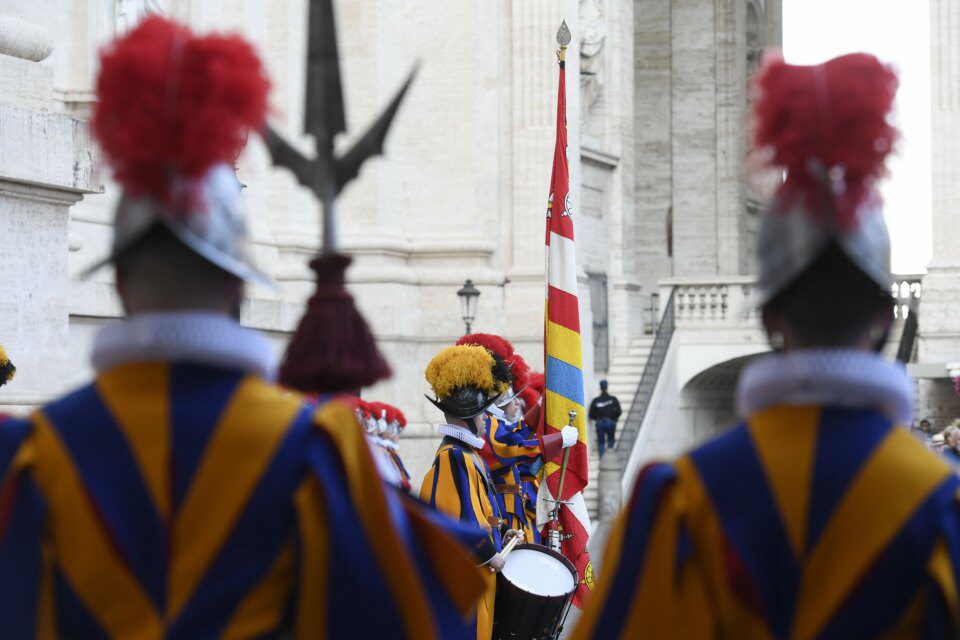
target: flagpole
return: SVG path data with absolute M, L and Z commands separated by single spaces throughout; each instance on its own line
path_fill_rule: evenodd
M 562 548 L 563 536 L 560 529 L 560 512 L 562 504 L 562 493 L 570 455 L 570 447 L 564 450 L 559 476 L 558 495 L 553 496 L 552 505 L 549 514 L 549 521 L 545 524 L 546 542 L 548 547 L 562 554 Z M 561 24 L 556 34 L 556 39 L 559 47 L 556 53 L 558 65 L 562 74 L 565 68 L 566 50 L 573 38 L 565 20 Z M 550 247 L 550 225 L 548 221 L 547 248 L 545 258 L 545 275 L 547 276 L 545 284 L 545 298 L 549 299 Z M 564 211 L 565 202 L 557 202 L 551 187 L 551 201 L 548 208 L 548 216 L 553 216 Z M 548 346 L 546 342 L 546 332 L 549 319 L 544 317 L 544 370 L 549 380 L 549 369 Z M 546 426 L 547 400 L 545 396 L 541 414 L 541 432 Z M 541 472 L 541 482 L 547 483 L 546 463 Z M 562 121 L 565 126 L 565 113 Z M 553 187 L 553 176 L 550 183 Z

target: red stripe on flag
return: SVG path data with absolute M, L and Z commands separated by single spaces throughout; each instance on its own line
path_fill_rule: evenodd
M 588 452 L 585 443 L 579 442 L 571 446 L 564 486 L 564 493 L 560 499 L 565 500 L 584 489 L 588 479 Z M 559 488 L 560 470 L 556 470 L 546 478 L 551 494 L 557 496 Z M 558 456 L 558 459 L 553 461 L 558 463 L 562 456 Z
M 577 296 L 568 293 L 552 286 L 548 286 L 548 317 L 550 321 L 580 334 L 578 299 Z
M 563 555 L 572 561 L 578 573 L 579 584 L 573 598 L 573 604 L 582 610 L 595 589 L 595 579 L 589 553 L 586 548 L 589 534 L 584 528 L 582 524 L 569 510 L 561 510 L 561 525 L 565 533 L 574 535 L 573 537 L 563 542 L 562 547 Z

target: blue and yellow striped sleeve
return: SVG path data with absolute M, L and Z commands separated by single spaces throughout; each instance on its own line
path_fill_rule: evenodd
M 315 418 L 317 434 L 306 453 L 310 472 L 295 496 L 302 561 L 298 573 L 300 582 L 296 617 L 299 638 L 352 637 L 460 638 L 469 636 L 468 621 L 483 590 L 470 551 L 380 480 L 371 453 L 350 409 L 336 401 L 320 407 Z M 377 602 L 377 616 L 369 616 L 369 602 Z
M 646 468 L 638 479 L 629 505 L 614 524 L 603 556 L 606 569 L 600 576 L 597 590 L 590 600 L 574 633 L 574 639 L 607 638 L 711 638 L 714 624 L 703 575 L 692 559 L 692 544 L 684 522 L 682 505 L 675 482 L 675 471 L 669 465 L 657 464 Z
M 488 421 L 488 430 L 490 446 L 494 456 L 494 460 L 488 460 L 491 470 L 497 470 L 501 468 L 520 465 L 530 465 L 536 462 L 541 456 L 540 441 L 536 438 L 525 438 L 522 423 L 509 423 L 490 417 Z
M 52 576 L 49 562 L 41 549 L 46 506 L 29 470 L 34 455 L 30 424 L 26 422 L 7 420 L 0 424 L 0 548 L 0 618 L 3 622 L 4 638 L 53 638 L 52 617 Z

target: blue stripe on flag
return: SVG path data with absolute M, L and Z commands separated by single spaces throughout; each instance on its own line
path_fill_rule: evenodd
M 583 406 L 584 400 L 583 373 L 580 369 L 554 357 L 548 355 L 546 370 L 546 389 L 567 399 Z

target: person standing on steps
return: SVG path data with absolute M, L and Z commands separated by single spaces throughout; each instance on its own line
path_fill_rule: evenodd
M 622 412 L 618 399 L 608 393 L 608 380 L 601 380 L 599 384 L 601 394 L 592 400 L 589 410 L 588 419 L 594 422 L 598 441 L 598 453 L 601 458 L 607 448 L 613 449 L 615 445 L 615 434 L 617 422 Z

